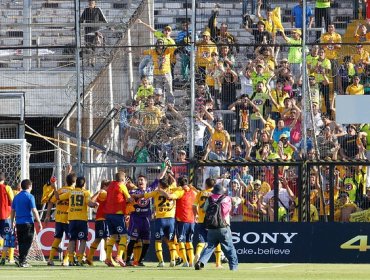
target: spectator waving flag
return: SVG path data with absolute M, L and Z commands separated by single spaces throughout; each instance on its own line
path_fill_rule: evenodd
M 284 28 L 281 19 L 281 12 L 280 7 L 275 7 L 272 12 L 272 20 L 275 26 L 275 29 L 280 31 L 284 30 Z

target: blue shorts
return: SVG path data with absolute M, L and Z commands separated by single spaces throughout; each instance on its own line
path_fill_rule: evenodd
M 108 226 L 109 233 L 110 235 L 119 234 L 119 235 L 123 234 L 127 234 L 127 232 L 125 223 L 125 219 L 123 214 L 108 214 L 104 217 L 106 218 L 106 222 Z
M 195 224 L 193 223 L 188 223 L 176 221 L 176 233 L 178 240 L 178 242 L 192 242 L 193 240 L 194 230 Z
M 74 240 L 87 240 L 88 238 L 88 225 L 87 221 L 77 220 L 73 220 L 69 222 L 69 239 L 73 241 Z
M 55 224 L 55 232 L 54 237 L 57 238 L 61 239 L 63 238 L 63 234 L 65 233 L 65 237 L 68 238 L 69 228 L 69 224 L 65 223 L 57 222 Z
M 140 217 L 132 215 L 131 214 L 130 220 L 129 231 L 129 235 L 132 239 L 137 240 L 139 239 L 144 240 L 151 240 L 150 222 L 148 217 Z
M 0 220 L 0 236 L 4 238 L 5 238 L 5 235 L 11 231 L 10 223 L 10 219 L 6 219 L 4 220 Z
M 99 221 L 95 221 L 95 238 L 107 238 L 109 236 L 109 232 L 107 224 L 105 220 L 97 220 Z
M 173 241 L 174 240 L 175 232 L 175 218 L 157 218 L 155 221 L 155 240 L 160 240 L 164 237 L 166 237 L 169 241 Z
M 204 223 L 199 223 L 195 225 L 197 226 L 196 227 L 198 234 L 198 242 L 201 243 L 207 243 L 207 234 L 208 232 L 206 228 L 205 227 Z

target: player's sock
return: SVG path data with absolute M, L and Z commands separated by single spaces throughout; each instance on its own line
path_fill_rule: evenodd
M 215 252 L 216 266 L 221 266 L 221 246 L 222 245 L 218 244 L 215 249 L 214 254 Z
M 168 245 L 170 253 L 170 257 L 171 261 L 175 261 L 176 259 L 177 252 L 176 251 L 176 244 L 175 246 L 174 242 L 170 241 L 169 240 Z
M 15 248 L 10 248 L 8 249 L 9 255 L 8 254 L 9 258 L 9 262 L 13 262 L 14 260 L 14 252 Z
M 7 250 L 6 250 L 3 248 L 1 256 L 2 259 L 6 259 Z
M 115 243 L 115 238 L 111 238 L 113 237 L 109 238 L 108 238 L 107 242 L 105 243 L 107 243 L 106 258 L 107 260 L 111 260 L 113 259 L 112 256 L 113 247 Z
M 127 255 L 126 262 L 129 262 L 132 254 L 134 250 L 134 247 L 136 243 L 136 240 L 132 240 L 132 238 L 127 246 Z M 134 254 L 134 261 L 135 259 L 135 252 Z
M 140 264 L 143 261 L 149 248 L 149 245 L 151 244 L 147 243 L 143 243 L 142 249 L 139 260 L 138 261 Z
M 49 260 L 54 260 L 54 257 L 56 253 L 58 250 L 58 248 L 61 242 L 61 239 L 59 238 L 55 238 L 53 242 L 51 247 L 52 247 L 49 254 Z
M 185 244 L 184 242 L 180 242 L 179 244 L 178 242 L 179 250 L 179 255 L 181 259 L 182 257 L 183 262 L 185 263 L 187 262 L 187 258 L 186 253 Z
M 74 263 L 74 252 L 72 253 L 68 253 L 68 259 L 69 263 Z
M 186 250 L 189 264 L 193 264 L 194 260 L 194 250 L 192 242 L 188 242 L 184 245 L 186 246 Z
M 67 249 L 64 253 L 63 262 L 65 264 L 67 264 L 69 260 L 69 254 Z
M 82 254 L 78 253 L 77 256 L 77 260 L 80 264 L 81 263 L 83 258 L 84 254 Z
M 98 245 L 99 247 L 100 239 L 99 241 L 95 240 L 94 241 L 90 246 L 89 253 L 87 257 L 88 260 L 92 261 L 96 250 L 97 250 Z
M 200 256 L 200 255 L 203 250 L 205 246 L 205 243 L 198 243 L 196 249 L 196 255 L 199 256 Z
M 140 240 L 139 242 L 135 242 L 137 243 L 135 244 L 133 252 L 134 256 L 134 261 L 138 261 L 142 253 L 143 244 Z
M 117 256 L 120 259 L 126 259 L 126 254 L 127 240 L 127 235 L 122 235 L 120 238 L 118 247 Z
M 160 263 L 163 262 L 162 244 L 161 241 L 155 241 L 155 249 L 157 258 Z

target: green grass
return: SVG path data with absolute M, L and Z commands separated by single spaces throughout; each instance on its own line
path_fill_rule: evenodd
M 42 279 L 65 280 L 77 279 L 81 280 L 86 279 L 99 279 L 103 280 L 126 279 L 134 280 L 149 279 L 156 279 L 160 280 L 174 279 L 178 280 L 185 279 L 193 280 L 202 279 L 244 279 L 293 280 L 301 279 L 318 280 L 333 279 L 337 280 L 364 279 L 369 279 L 370 271 L 370 266 L 362 264 L 265 264 L 258 263 L 254 264 L 240 264 L 238 271 L 234 272 L 228 270 L 226 265 L 223 269 L 216 269 L 213 263 L 209 264 L 206 268 L 200 271 L 195 271 L 194 268 L 171 267 L 157 268 L 155 263 L 147 263 L 147 267 L 133 268 L 109 268 L 96 261 L 96 267 L 62 267 L 60 266 L 48 267 L 44 264 L 33 264 L 33 268 L 18 268 L 13 265 L 7 265 L 0 268 L 0 279 L 23 279 L 21 280 L 33 279 L 42 280 Z

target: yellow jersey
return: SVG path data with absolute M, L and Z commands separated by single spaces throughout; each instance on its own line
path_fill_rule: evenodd
M 68 223 L 68 214 L 69 202 L 66 200 L 61 200 L 57 201 L 55 197 L 55 195 L 53 195 L 50 200 L 50 202 L 56 204 L 55 213 L 55 222 L 64 223 Z M 57 190 L 57 191 L 59 195 L 60 196 L 65 193 L 67 193 L 74 189 L 74 186 L 63 186 L 63 187 Z
M 357 85 L 352 84 L 350 85 L 346 88 L 346 94 L 351 95 L 364 95 L 364 86 L 360 84 L 356 86 Z
M 194 204 L 197 208 L 198 216 L 198 223 L 202 223 L 204 222 L 205 214 L 204 205 L 208 197 L 212 195 L 212 189 L 214 188 L 203 190 L 198 193 L 197 193 Z
M 335 59 L 337 59 L 337 55 L 339 47 L 334 44 L 339 44 L 342 42 L 341 35 L 335 32 L 331 33 L 333 34 L 328 33 L 324 33 L 321 38 L 321 43 L 325 43 L 329 45 L 324 45 L 323 47 L 325 51 L 325 57 L 330 60 Z
M 163 75 L 167 74 L 171 72 L 171 55 L 175 49 L 171 48 L 166 48 L 162 54 L 160 54 L 154 49 L 146 50 L 145 49 L 144 54 L 153 56 L 152 57 L 154 69 L 153 72 L 154 75 Z
M 74 220 L 78 220 L 87 221 L 88 219 L 88 203 L 90 202 L 91 196 L 89 191 L 79 188 L 75 188 L 75 189 L 60 195 L 59 199 L 63 201 L 64 200 L 68 200 L 69 202 L 68 215 L 68 219 L 69 221 Z
M 230 137 L 229 133 L 225 130 L 220 131 L 216 130 L 215 129 L 211 136 L 210 143 L 210 147 L 212 151 L 215 151 L 216 149 L 216 144 L 222 144 L 222 149 L 224 152 L 226 148 L 228 143 L 230 143 Z
M 201 42 L 197 44 L 196 59 L 196 65 L 199 67 L 205 67 L 210 63 L 212 59 L 211 56 L 212 52 L 218 53 L 216 45 L 212 42 L 208 43 Z
M 175 198 L 173 199 L 168 199 L 164 196 L 157 190 L 147 193 L 144 194 L 144 198 L 153 198 L 154 206 L 154 211 L 156 219 L 161 218 L 173 218 L 175 217 L 176 205 L 176 201 L 175 201 L 179 196 L 180 198 L 180 191 L 178 190 L 171 190 L 171 188 L 170 188 L 166 190 L 164 190 L 175 196 Z

